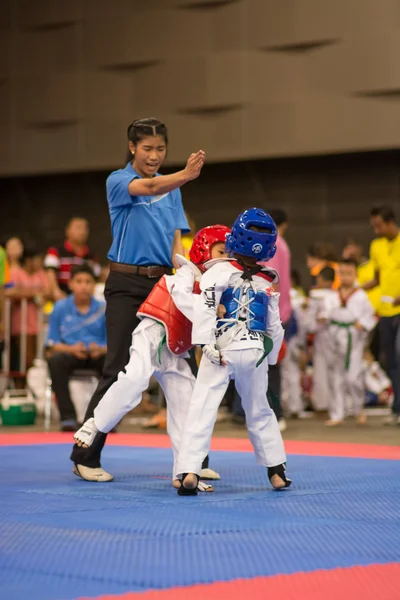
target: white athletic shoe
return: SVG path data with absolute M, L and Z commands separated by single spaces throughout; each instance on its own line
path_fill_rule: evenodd
M 200 479 L 205 480 L 220 480 L 221 478 L 219 473 L 218 473 L 212 469 L 208 468 L 202 468 L 200 472 Z
M 93 416 L 85 422 L 82 426 L 74 435 L 74 439 L 78 442 L 78 441 L 87 446 L 91 446 L 96 436 L 99 431 L 95 425 Z
M 87 481 L 98 482 L 109 482 L 114 480 L 113 476 L 100 467 L 101 468 L 92 468 L 84 466 L 85 465 L 75 464 L 73 468 L 73 473 L 79 477 Z

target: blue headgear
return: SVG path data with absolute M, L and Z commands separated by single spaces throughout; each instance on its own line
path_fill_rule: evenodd
M 229 254 L 236 253 L 246 256 L 255 258 L 259 261 L 264 261 L 272 259 L 275 254 L 276 250 L 277 229 L 274 221 L 264 210 L 257 208 L 252 208 L 245 211 L 238 216 L 233 225 L 231 232 L 226 239 L 226 250 Z M 254 231 L 249 228 L 255 226 L 268 230 L 262 232 Z

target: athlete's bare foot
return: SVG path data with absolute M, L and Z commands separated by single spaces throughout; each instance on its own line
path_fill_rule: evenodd
M 286 477 L 286 467 L 285 463 L 280 465 L 277 465 L 273 467 L 268 467 L 268 477 L 271 484 L 275 490 L 280 490 L 288 487 L 291 485 L 292 481 Z
M 271 477 L 270 482 L 274 489 L 282 489 L 286 487 L 287 487 L 287 483 L 277 474 L 276 474 Z
M 329 419 L 324 422 L 325 427 L 326 426 L 329 427 L 333 427 L 344 424 L 342 420 Z
M 196 489 L 197 487 L 198 481 L 198 477 L 197 475 L 193 473 L 189 473 L 183 481 L 183 484 L 186 489 Z
M 367 422 L 367 416 L 364 411 L 361 411 L 359 415 L 357 417 L 356 421 L 358 425 L 365 425 Z
M 213 492 L 215 491 L 212 485 L 209 484 L 203 481 L 199 481 L 197 487 L 197 491 L 200 492 Z M 180 481 L 178 479 L 174 479 L 176 480 L 173 480 L 172 484 L 175 489 L 180 489 L 181 485 Z

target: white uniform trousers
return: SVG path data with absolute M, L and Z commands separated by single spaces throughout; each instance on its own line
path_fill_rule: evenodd
M 164 392 L 167 404 L 167 431 L 171 440 L 175 464 L 179 448 L 181 436 L 195 382 L 195 378 L 185 359 L 172 354 L 164 343 L 160 353 L 160 345 L 165 332 L 163 326 L 150 319 L 144 319 L 133 333 L 129 362 L 124 371 L 120 372 L 117 380 L 107 391 L 94 411 L 94 419 L 96 427 L 101 431 L 107 433 L 118 424 L 122 417 L 138 405 L 141 401 L 143 392 L 148 388 L 152 374 L 160 384 Z M 176 474 L 174 466 L 173 476 Z
M 363 363 L 363 358 L 365 343 L 365 336 L 356 333 L 353 337 L 348 367 L 346 369 L 346 355 L 342 353 L 332 353 L 328 378 L 330 390 L 329 403 L 329 413 L 330 419 L 340 421 L 344 419 L 346 415 L 347 396 L 350 399 L 354 416 L 359 415 L 363 408 L 365 401 L 365 385 Z
M 299 342 L 296 335 L 288 341 L 286 354 L 282 361 L 281 368 L 282 403 L 286 411 L 291 414 L 296 414 L 301 413 L 304 409 L 304 405 L 302 395 Z
M 313 376 L 312 399 L 312 405 L 314 410 L 319 411 L 324 411 L 328 409 L 328 405 L 330 393 L 329 384 L 329 373 L 331 356 L 330 347 L 330 338 L 327 331 L 323 331 L 315 334 L 313 356 Z
M 257 463 L 266 467 L 280 465 L 286 461 L 283 441 L 275 415 L 268 403 L 266 396 L 268 377 L 268 364 L 266 359 L 256 369 L 256 365 L 263 353 L 262 349 L 234 350 L 224 349 L 223 354 L 228 366 L 214 365 L 203 355 L 181 440 L 177 468 L 177 474 L 189 472 L 200 474 L 202 462 L 209 451 L 212 434 L 218 409 L 226 391 L 230 379 L 235 379 L 236 388 L 241 397 L 250 439 L 255 452 Z

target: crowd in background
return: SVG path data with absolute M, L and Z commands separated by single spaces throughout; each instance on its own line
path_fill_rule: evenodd
M 281 317 L 285 330 L 285 346 L 278 365 L 271 367 L 270 376 L 274 392 L 270 400 L 283 431 L 287 425 L 287 418 L 305 418 L 314 412 L 328 412 L 327 426 L 340 425 L 347 416 L 353 415 L 361 426 L 366 422 L 365 405 L 392 406 L 392 414 L 385 422 L 400 425 L 399 375 L 400 335 L 400 235 L 393 211 L 384 205 L 370 212 L 370 223 L 376 236 L 368 254 L 355 239 L 349 239 L 343 248 L 335 248 L 332 244 L 316 240 L 309 247 L 305 259 L 309 275 L 308 280 L 302 281 L 298 270 L 293 267 L 290 251 L 285 239 L 290 222 L 284 210 L 270 210 L 279 231 L 276 256 L 268 265 L 278 271 Z M 23 378 L 18 376 L 21 332 L 23 326 L 27 336 L 26 367 L 32 367 L 36 353 L 40 312 L 50 315 L 50 329 L 46 344 L 48 361 L 64 430 L 75 430 L 76 416 L 68 391 L 68 373 L 79 365 L 95 368 L 100 372 L 104 361 L 105 348 L 104 285 L 108 275 L 108 265 L 102 266 L 88 245 L 89 225 L 85 219 L 75 217 L 67 223 L 65 240 L 43 252 L 38 246 L 26 245 L 16 236 L 5 241 L 0 251 L 0 284 L 3 296 L 11 301 L 10 337 L 11 365 L 18 386 Z M 344 310 L 354 290 L 361 288 L 366 291 L 368 305 L 362 305 L 360 317 L 344 322 L 335 321 L 328 309 L 332 290 L 341 300 L 335 310 Z M 240 399 L 232 389 L 221 412 L 227 414 L 227 406 L 235 423 L 245 422 Z M 165 412 L 163 408 L 148 421 L 148 426 L 165 427 Z M 66 345 L 62 335 L 63 328 L 75 321 L 79 324 Z M 156 412 L 157 407 L 145 393 L 142 407 L 149 412 Z M 354 353 L 354 342 L 357 331 L 363 353 L 359 360 Z M 21 316 L 21 299 L 27 299 L 27 308 L 24 324 Z M 181 239 L 187 253 L 192 239 L 190 233 Z M 343 397 L 343 407 L 332 406 L 334 395 Z M 63 349 L 64 363 L 57 357 L 57 351 Z M 69 354 L 68 364 L 64 364 L 66 346 Z M 195 224 L 190 222 L 191 230 L 195 233 Z M 4 321 L 0 333 L 4 334 Z M 348 364 L 352 355 L 353 365 Z

